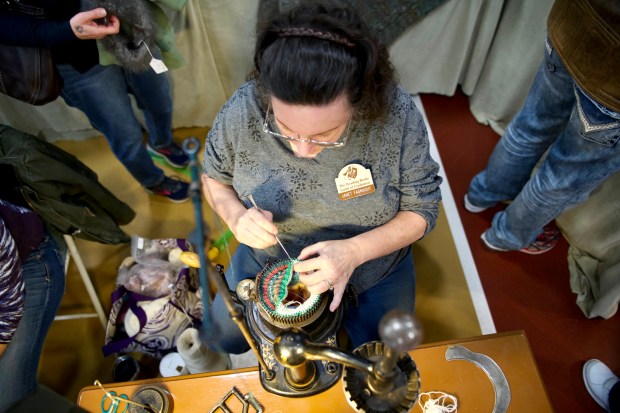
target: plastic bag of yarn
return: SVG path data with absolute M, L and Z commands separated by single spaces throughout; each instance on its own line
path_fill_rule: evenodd
M 143 295 L 157 298 L 162 297 L 171 293 L 177 276 L 177 271 L 170 266 L 158 264 L 156 265 L 147 265 L 136 263 L 132 258 L 124 260 L 118 271 L 117 284 L 123 286 L 128 290 Z
M 184 264 L 180 261 L 179 256 L 181 252 L 190 248 L 187 241 L 174 238 L 154 239 L 147 238 L 136 235 L 132 235 L 131 240 L 131 256 L 135 262 L 144 265 L 148 265 L 162 267 L 168 267 L 176 269 L 182 268 Z

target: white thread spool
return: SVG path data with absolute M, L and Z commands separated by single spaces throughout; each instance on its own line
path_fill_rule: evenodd
M 180 354 L 176 352 L 172 352 L 163 357 L 160 362 L 159 367 L 160 374 L 164 377 L 171 377 L 189 374 L 189 372 L 185 365 L 183 359 Z
M 177 349 L 190 373 L 194 374 L 214 371 L 227 370 L 231 368 L 231 362 L 229 354 L 213 352 L 204 345 L 199 338 L 197 329 L 193 328 L 188 328 L 177 338 Z

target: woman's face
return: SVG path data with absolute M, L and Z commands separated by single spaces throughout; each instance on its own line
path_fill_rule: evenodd
M 310 140 L 324 142 L 336 142 L 346 133 L 352 114 L 352 110 L 345 93 L 331 102 L 322 106 L 290 104 L 271 96 L 271 105 L 276 123 L 282 135 L 293 137 L 303 140 Z M 293 152 L 297 157 L 312 158 L 323 150 L 334 150 L 312 143 L 287 140 Z

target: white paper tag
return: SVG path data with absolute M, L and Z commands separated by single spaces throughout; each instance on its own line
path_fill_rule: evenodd
M 147 51 L 151 57 L 150 66 L 158 75 L 169 70 L 162 60 L 155 58 L 151 52 L 150 49 L 144 40 L 140 43 L 142 44 L 146 47 Z
M 165 65 L 163 61 L 159 59 L 153 58 L 150 63 L 151 68 L 158 74 L 165 72 L 168 70 L 167 66 Z

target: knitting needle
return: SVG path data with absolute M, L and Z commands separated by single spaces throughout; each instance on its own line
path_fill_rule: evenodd
M 279 239 L 277 235 L 274 235 L 277 241 L 289 259 L 290 260 L 292 260 L 291 256 L 289 254 Z M 258 211 L 262 211 L 258 206 L 254 200 L 253 196 L 251 194 L 249 195 L 248 196 L 249 201 L 250 200 L 253 205 Z

